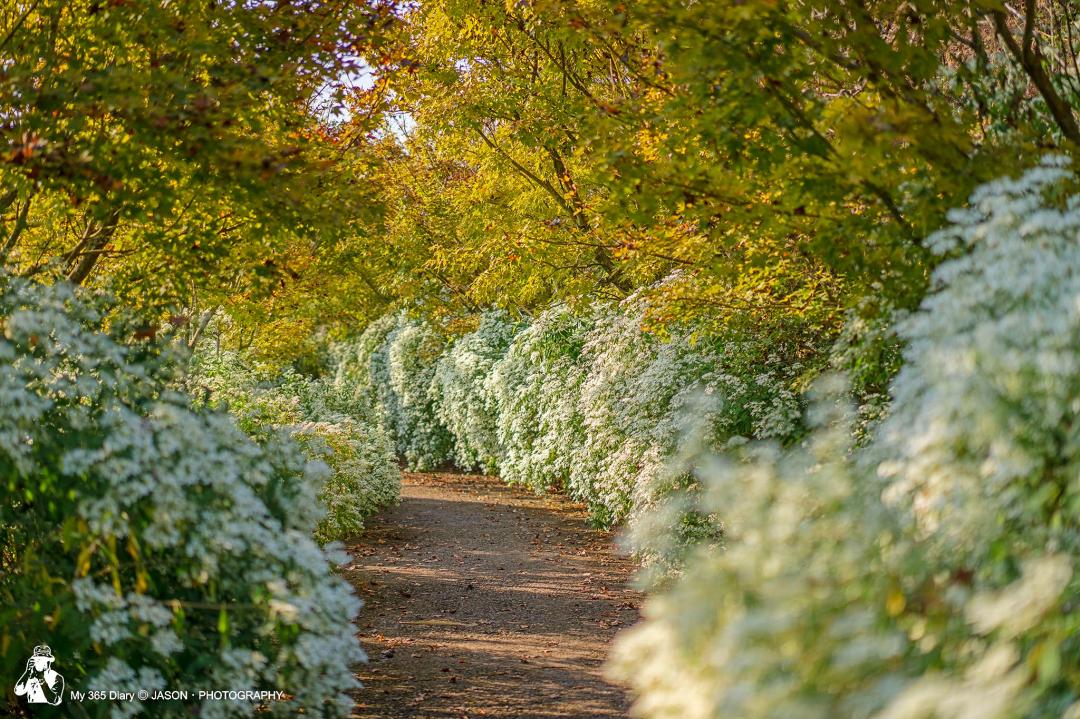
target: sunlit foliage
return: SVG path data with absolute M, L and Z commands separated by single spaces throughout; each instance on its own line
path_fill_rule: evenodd
M 174 321 L 198 325 L 203 313 L 234 312 L 247 325 L 270 325 L 269 316 L 286 310 L 296 321 L 313 317 L 315 296 L 327 313 L 334 285 L 346 284 L 358 259 L 356 246 L 348 243 L 376 213 L 377 202 L 364 178 L 372 164 L 364 155 L 366 119 L 354 112 L 349 129 L 331 121 L 347 100 L 349 79 L 366 70 L 362 56 L 377 58 L 382 35 L 395 21 L 391 4 L 309 0 L 298 2 L 105 2 L 97 0 L 15 0 L 0 7 L 0 264 L 19 274 L 47 281 L 63 277 L 76 284 L 108 285 L 125 303 L 152 309 L 147 321 L 157 325 L 167 311 Z
M 743 316 L 795 315 L 834 329 L 855 298 L 882 294 L 910 309 L 921 295 L 930 258 L 921 240 L 939 225 L 947 209 L 979 183 L 1032 162 L 1048 143 L 1080 142 L 1070 103 L 1077 99 L 1075 12 L 1068 3 L 1031 1 L 1020 14 L 992 2 L 808 2 L 672 3 L 665 0 L 501 3 L 438 0 L 419 4 L 403 16 L 403 71 L 392 77 L 391 107 L 409 112 L 408 138 L 385 180 L 389 194 L 387 235 L 403 247 L 421 243 L 428 251 L 403 257 L 396 290 L 462 306 L 531 306 L 587 294 L 621 297 L 682 268 L 679 281 L 657 286 L 658 314 L 702 315 L 712 322 Z

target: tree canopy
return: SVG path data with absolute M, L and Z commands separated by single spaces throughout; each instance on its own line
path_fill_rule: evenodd
M 151 3 L 41 0 L 11 3 L 0 12 L 0 92 L 3 96 L 0 178 L 4 264 L 19 274 L 109 286 L 134 303 L 170 312 L 196 336 L 205 319 L 227 317 L 230 341 L 284 357 L 314 332 L 370 317 L 401 303 L 452 315 L 493 305 L 531 313 L 553 299 L 620 298 L 652 286 L 658 322 L 705 316 L 721 323 L 797 318 L 827 332 L 864 297 L 911 308 L 922 294 L 932 261 L 921 244 L 952 203 L 982 181 L 1026 166 L 1052 146 L 1068 152 L 1080 138 L 1072 108 L 1078 90 L 1070 3 L 1033 0 L 1018 8 L 996 2 L 783 2 L 763 0 L 729 4 L 594 1 L 358 3 L 316 1 Z

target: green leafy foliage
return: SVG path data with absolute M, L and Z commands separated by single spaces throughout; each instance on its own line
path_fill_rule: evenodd
M 266 324 L 285 307 L 297 321 L 310 321 L 320 300 L 324 312 L 336 295 L 330 287 L 355 275 L 328 272 L 357 265 L 358 221 L 370 222 L 378 213 L 370 186 L 356 180 L 371 168 L 360 113 L 354 114 L 349 128 L 332 119 L 343 111 L 349 78 L 369 67 L 360 56 L 376 57 L 381 38 L 395 20 L 390 5 L 319 1 L 258 3 L 191 0 L 163 3 L 48 0 L 18 1 L 0 8 L 0 94 L 5 108 L 0 118 L 0 212 L 3 216 L 0 264 L 20 275 L 108 286 L 127 304 L 146 308 L 152 327 L 166 318 L 197 325 L 201 313 L 226 311 L 244 324 Z
M 403 15 L 401 72 L 391 76 L 391 106 L 410 115 L 403 151 L 388 157 L 388 231 L 397 246 L 423 245 L 425 251 L 405 254 L 388 279 L 395 292 L 470 309 L 491 304 L 530 308 L 587 294 L 621 298 L 682 268 L 679 281 L 656 285 L 656 313 L 724 322 L 745 317 L 798 316 L 826 330 L 838 327 L 844 310 L 871 294 L 910 310 L 920 298 L 932 258 L 921 244 L 954 201 L 982 182 L 1031 162 L 1047 143 L 1080 142 L 1070 107 L 1079 88 L 1071 62 L 1075 19 L 1068 3 L 1033 1 L 1022 19 L 993 2 L 780 2 L 761 0 L 724 5 L 654 1 L 487 3 L 443 0 L 419 4 Z

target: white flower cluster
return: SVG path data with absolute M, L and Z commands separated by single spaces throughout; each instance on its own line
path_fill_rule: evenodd
M 946 256 L 919 311 L 897 322 L 897 333 L 905 345 L 905 365 L 891 385 L 892 409 L 863 447 L 853 447 L 852 418 L 836 411 L 844 391 L 826 392 L 820 415 L 832 414 L 802 445 L 787 449 L 754 445 L 732 460 L 706 453 L 696 461 L 701 490 L 686 502 L 723 520 L 723 546 L 700 546 L 686 558 L 681 573 L 645 605 L 645 622 L 620 639 L 612 664 L 614 674 L 636 687 L 638 717 L 687 719 L 728 717 L 870 717 L 881 719 L 1080 717 L 1080 643 L 1076 642 L 1080 589 L 1080 479 L 1080 194 L 1067 162 L 1052 157 L 1017 180 L 1000 180 L 977 190 L 968 209 L 950 214 L 951 225 L 931 238 L 931 247 Z M 670 518 L 650 522 L 654 532 L 671 534 Z
M 786 437 L 797 428 L 801 407 L 789 383 L 798 366 L 788 364 L 785 369 L 759 345 L 745 341 L 695 340 L 693 328 L 681 328 L 664 340 L 643 330 L 645 306 L 636 296 L 616 306 L 596 305 L 589 317 L 578 317 L 561 305 L 551 308 L 515 337 L 504 358 L 494 364 L 482 390 L 494 397 L 502 456 L 498 469 L 504 479 L 539 489 L 562 485 L 575 498 L 588 504 L 597 522 L 609 525 L 650 509 L 654 499 L 686 481 L 668 463 L 686 429 L 686 410 L 706 395 L 712 398 L 706 421 L 717 444 L 735 436 Z
M 346 716 L 351 709 L 350 691 L 357 685 L 349 666 L 363 657 L 350 624 L 361 605 L 349 586 L 331 572 L 337 548 L 321 549 L 311 537 L 323 513 L 317 498 L 326 465 L 306 460 L 290 437 L 272 433 L 256 444 L 225 414 L 197 409 L 174 387 L 176 364 L 160 342 L 128 341 L 133 328 L 112 316 L 105 332 L 99 311 L 63 284 L 51 287 L 5 277 L 0 280 L 0 521 L 0 602 L 6 609 L 0 661 L 9 669 L 26 660 L 22 652 L 45 637 L 66 652 L 67 680 L 73 686 L 202 686 L 286 690 L 293 698 L 268 708 L 274 715 Z M 92 716 L 190 716 L 191 706 L 97 704 Z M 199 716 L 251 716 L 258 708 L 247 703 L 199 706 Z
M 802 409 L 792 386 L 800 365 L 781 361 L 786 352 L 779 344 L 735 337 L 696 339 L 694 328 L 684 327 L 666 340 L 644 331 L 645 303 L 635 296 L 619 305 L 598 304 L 585 316 L 558 304 L 526 324 L 514 323 L 503 312 L 484 313 L 476 330 L 446 344 L 441 331 L 397 317 L 380 319 L 346 350 L 340 350 L 339 380 L 355 383 L 377 408 L 410 466 L 431 468 L 452 456 L 461 468 L 478 467 L 539 491 L 559 487 L 589 506 L 597 523 L 609 525 L 650 509 L 655 498 L 688 481 L 684 472 L 673 479 L 668 463 L 686 427 L 686 413 L 704 394 L 712 400 L 706 415 L 713 441 L 720 443 L 734 436 L 789 437 L 798 427 Z
M 439 359 L 429 392 L 434 403 L 437 416 L 454 438 L 454 464 L 463 469 L 479 469 L 491 473 L 497 472 L 501 463 L 502 453 L 497 426 L 498 411 L 494 397 L 484 383 L 494 364 L 503 357 L 520 326 L 501 311 L 489 311 L 481 315 L 477 329 L 459 339 L 448 347 Z
M 952 256 L 933 273 L 934 291 L 898 329 L 906 341 L 905 364 L 893 385 L 894 409 L 881 428 L 877 454 L 891 499 L 910 503 L 923 529 L 949 534 L 955 546 L 977 565 L 991 549 L 986 539 L 1023 530 L 1023 543 L 1041 547 L 1068 540 L 1058 549 L 1080 550 L 1080 537 L 1060 534 L 1055 528 L 1076 506 L 1080 451 L 1080 194 L 1065 194 L 1075 177 L 1062 158 L 1050 158 L 1018 179 L 1002 179 L 977 189 L 968 208 L 950 213 L 951 225 L 929 238 L 934 251 Z
M 877 622 L 876 607 L 862 604 L 868 590 L 863 580 L 885 570 L 873 553 L 878 541 L 889 536 L 887 523 L 872 515 L 863 517 L 860 489 L 846 461 L 848 433 L 841 429 L 815 435 L 807 448 L 786 452 L 773 445 L 753 446 L 741 462 L 708 455 L 698 460 L 697 473 L 703 485 L 694 503 L 701 513 L 720 515 L 724 523 L 723 547 L 701 544 L 684 560 L 683 571 L 669 588 L 646 602 L 643 623 L 620 638 L 611 661 L 616 676 L 631 683 L 638 696 L 634 711 L 638 716 L 689 719 L 724 717 L 867 717 L 866 708 L 829 695 L 830 674 L 851 682 L 884 674 L 905 648 L 900 631 L 869 631 Z M 663 512 L 652 525 L 670 533 L 674 512 Z M 880 703 L 887 697 L 870 697 Z
M 215 406 L 228 409 L 247 432 L 258 439 L 268 431 L 284 431 L 292 436 L 310 460 L 326 462 L 330 471 L 320 490 L 319 499 L 326 512 L 316 528 L 315 537 L 322 542 L 344 539 L 361 531 L 365 517 L 382 507 L 397 502 L 400 490 L 400 475 L 391 441 L 366 404 L 346 383 L 325 378 L 311 379 L 289 371 L 263 382 L 233 353 L 215 352 L 198 357 L 194 365 L 194 373 L 208 402 Z
M 403 314 L 387 315 L 369 326 L 355 342 L 345 343 L 335 350 L 338 361 L 338 381 L 350 386 L 374 408 L 381 424 L 392 438 L 398 454 L 404 458 L 406 466 L 413 471 L 431 470 L 451 460 L 453 449 L 453 441 L 450 433 L 440 420 L 430 390 L 438 362 L 446 345 L 445 338 L 429 324 L 409 320 Z
M 331 469 L 329 478 L 324 482 L 319 498 L 326 510 L 326 515 L 319 524 L 315 533 L 316 538 L 323 542 L 343 539 L 358 534 L 363 527 L 365 518 L 380 508 L 396 503 L 400 493 L 400 474 L 391 444 L 383 431 L 376 425 L 362 425 L 348 417 L 334 417 L 332 421 L 303 422 L 290 426 L 289 430 L 311 454 L 323 457 Z
M 781 347 L 727 333 L 710 337 L 695 337 L 695 327 L 672 327 L 665 341 L 644 331 L 646 305 L 634 296 L 614 308 L 599 308 L 578 360 L 583 377 L 575 404 L 581 427 L 581 438 L 573 445 L 569 483 L 571 494 L 596 507 L 601 507 L 610 522 L 651 512 L 656 499 L 693 480 L 671 462 L 679 443 L 692 429 L 687 417 L 694 415 L 699 429 L 707 433 L 706 441 L 717 447 L 735 438 L 788 438 L 800 427 L 801 407 L 797 393 L 790 388 L 801 367 L 797 362 L 785 362 Z
M 519 483 L 538 491 L 567 486 L 572 466 L 571 452 L 581 438 L 579 418 L 576 409 L 582 376 L 579 359 L 589 326 L 587 318 L 576 316 L 563 306 L 558 305 L 543 313 L 516 335 L 502 358 L 493 365 L 490 374 L 474 391 L 486 393 L 493 398 L 496 414 L 496 428 L 501 454 L 498 470 L 503 480 L 512 483 Z

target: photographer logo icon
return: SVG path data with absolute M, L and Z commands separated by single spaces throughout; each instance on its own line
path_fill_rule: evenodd
M 17 696 L 25 696 L 28 704 L 47 704 L 56 706 L 61 703 L 65 684 L 63 676 L 52 669 L 52 664 L 54 660 L 50 647 L 46 645 L 39 645 L 34 648 L 33 653 L 27 662 L 25 671 L 14 687 L 14 691 Z

